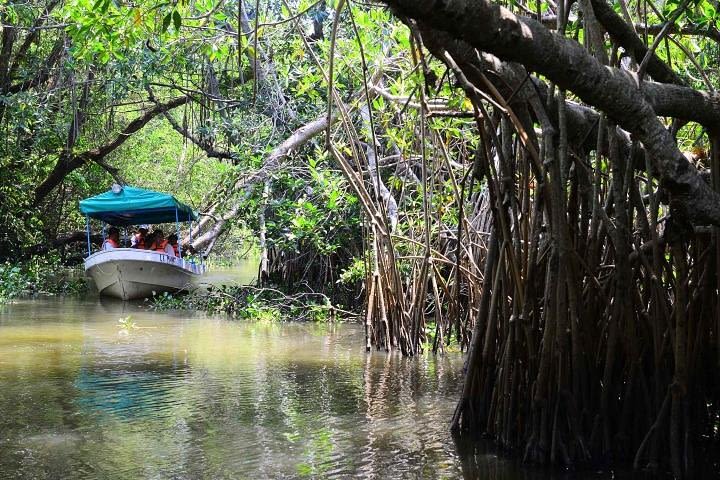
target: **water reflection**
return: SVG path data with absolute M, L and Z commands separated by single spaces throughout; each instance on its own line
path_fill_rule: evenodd
M 456 478 L 506 480 L 577 479 L 577 475 L 524 468 L 481 442 L 453 442 L 448 426 L 461 386 L 462 356 L 408 358 L 380 353 L 364 354 L 361 328 L 349 325 L 279 324 L 233 322 L 178 313 L 160 314 L 144 311 L 141 304 L 105 301 L 32 300 L 0 307 L 0 478 L 92 478 L 115 479 L 156 478 L 191 479 L 258 478 Z M 124 334 L 117 324 L 118 318 L 130 315 L 139 328 Z M 619 475 L 584 473 L 582 478 L 613 478 Z
M 212 318 L 189 318 L 182 314 L 151 314 L 132 304 L 35 300 L 17 303 L 0 311 L 0 472 L 14 478 L 321 478 L 458 477 L 462 473 L 446 428 L 459 386 L 460 357 L 411 359 L 362 351 L 362 331 L 354 326 L 288 325 L 230 322 Z M 120 335 L 117 318 L 128 315 L 142 328 Z
M 257 277 L 260 259 L 252 256 L 237 261 L 231 266 L 217 266 L 211 265 L 206 273 L 203 277 L 201 284 L 206 286 L 209 285 L 235 284 L 243 285 L 255 283 Z

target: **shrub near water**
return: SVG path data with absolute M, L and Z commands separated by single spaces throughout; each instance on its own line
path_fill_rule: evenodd
M 318 293 L 289 295 L 277 289 L 235 285 L 222 285 L 205 291 L 199 290 L 187 294 L 175 295 L 166 292 L 154 295 L 152 299 L 148 299 L 150 308 L 154 310 L 190 310 L 203 311 L 209 314 L 226 314 L 234 318 L 268 322 L 284 320 L 293 320 L 310 321 L 322 323 L 336 321 L 339 313 L 351 314 L 331 304 L 327 296 Z
M 70 295 L 83 292 L 87 289 L 87 285 L 83 277 L 75 277 L 72 270 L 62 266 L 58 258 L 52 257 L 35 258 L 21 263 L 7 263 L 0 264 L 0 302 L 5 302 L 13 298 L 28 295 L 40 294 L 51 295 L 59 294 Z
M 184 295 L 174 295 L 167 292 L 155 295 L 151 300 L 151 308 L 155 310 L 193 310 L 204 311 L 209 314 L 227 314 L 233 317 L 239 318 L 270 321 L 280 319 L 281 315 L 279 310 L 261 301 L 244 287 L 223 285 L 211 288 L 207 291 L 197 291 Z

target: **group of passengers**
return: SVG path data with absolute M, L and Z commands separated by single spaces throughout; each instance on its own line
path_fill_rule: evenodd
M 155 229 L 149 234 L 149 228 L 145 225 L 141 225 L 136 233 L 131 237 L 131 248 L 141 249 L 154 251 L 165 254 L 172 257 L 179 257 L 178 236 L 174 233 L 165 238 L 163 231 L 159 229 Z M 120 248 L 120 230 L 116 227 L 111 227 L 108 231 L 108 236 L 105 240 L 102 247 L 103 250 L 108 250 L 116 248 Z

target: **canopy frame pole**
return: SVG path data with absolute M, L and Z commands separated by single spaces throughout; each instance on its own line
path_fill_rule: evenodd
M 182 249 L 180 239 L 179 222 L 179 218 L 177 205 L 175 206 L 176 228 L 176 232 L 178 248 L 178 254 L 181 259 L 182 257 Z
M 196 254 L 199 254 L 201 270 L 204 272 L 205 268 L 204 260 L 204 256 L 203 251 L 199 251 L 198 253 L 196 250 Z
M 193 222 L 192 217 L 189 217 L 189 244 L 191 248 L 190 252 L 192 253 L 192 240 Z M 197 271 L 196 264 L 194 257 L 192 260 L 190 260 L 193 271 Z
M 86 215 L 86 230 L 87 238 L 88 258 L 91 254 L 91 249 L 90 230 L 89 219 L 89 215 Z

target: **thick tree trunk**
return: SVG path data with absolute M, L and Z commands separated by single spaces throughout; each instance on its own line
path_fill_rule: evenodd
M 586 0 L 581 7 L 593 15 L 639 60 L 649 58 L 648 70 L 656 81 L 640 81 L 634 73 L 603 65 L 607 60 L 599 31 L 592 35 L 591 51 L 529 19 L 519 17 L 487 0 L 383 0 L 409 25 L 429 50 L 449 67 L 475 107 L 480 138 L 477 155 L 492 199 L 494 244 L 481 286 L 474 287 L 471 315 L 474 326 L 464 390 L 451 425 L 457 430 L 487 435 L 501 445 L 524 450 L 527 461 L 566 465 L 629 459 L 673 469 L 676 476 L 693 475 L 693 447 L 715 422 L 718 392 L 714 385 L 717 342 L 717 276 L 712 275 L 716 245 L 696 227 L 709 224 L 720 226 L 720 197 L 681 152 L 661 116 L 699 122 L 710 132 L 716 131 L 720 118 L 720 97 L 683 86 L 671 70 L 651 55 L 599 0 Z M 383 300 L 374 281 L 368 306 L 374 313 Z M 371 338 L 377 347 L 391 343 L 376 335 Z M 566 101 L 565 94 L 578 96 L 585 105 Z M 713 185 L 717 190 L 718 179 L 713 156 Z M 407 285 L 425 273 L 413 271 Z
M 650 155 L 659 176 L 671 194 L 674 202 L 692 223 L 720 225 L 720 195 L 711 189 L 679 150 L 672 137 L 657 117 L 652 105 L 640 94 L 646 86 L 638 87 L 637 80 L 631 73 L 603 66 L 576 42 L 551 32 L 537 21 L 516 16 L 508 10 L 484 0 L 458 0 L 449 2 L 437 0 L 382 0 L 404 18 L 412 18 L 423 32 L 425 28 L 443 30 L 479 49 L 493 54 L 504 60 L 515 61 L 545 76 L 562 88 L 573 92 L 585 102 L 602 110 L 612 119 L 640 140 Z

